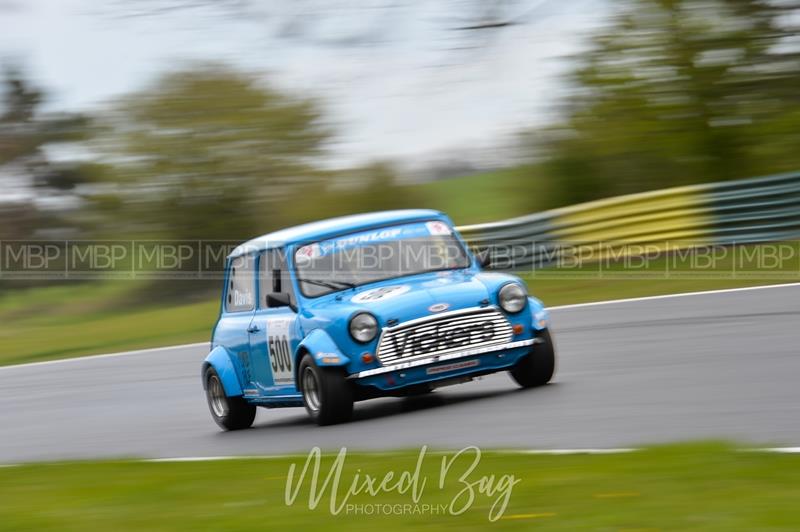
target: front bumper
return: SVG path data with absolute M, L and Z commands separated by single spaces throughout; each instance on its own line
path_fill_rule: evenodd
M 541 341 L 539 337 L 490 346 L 468 349 L 444 355 L 425 357 L 405 362 L 401 362 L 352 374 L 347 377 L 357 384 L 376 387 L 383 390 L 390 390 L 475 373 L 483 374 L 504 369 L 514 365 L 519 359 L 528 354 L 532 345 Z

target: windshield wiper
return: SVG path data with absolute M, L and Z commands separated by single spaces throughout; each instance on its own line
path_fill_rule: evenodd
M 326 281 L 317 279 L 301 278 L 300 281 L 303 282 L 332 289 L 333 290 L 338 290 L 344 288 L 354 288 L 357 286 L 356 284 L 344 281 Z

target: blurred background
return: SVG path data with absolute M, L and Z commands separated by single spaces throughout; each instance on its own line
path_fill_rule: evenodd
M 87 0 L 1 0 L 0 15 L 0 242 L 244 240 L 287 225 L 343 214 L 395 208 L 422 207 L 444 210 L 460 225 L 499 221 L 598 199 L 679 186 L 723 182 L 800 170 L 800 2 L 741 0 L 481 0 L 403 1 L 151 0 L 94 2 Z M 206 339 L 217 308 L 217 282 L 181 280 L 87 281 L 0 275 L 1 356 L 5 363 Z M 637 285 L 543 284 L 534 291 L 552 303 L 639 293 Z M 673 284 L 670 289 L 715 287 L 712 282 Z M 74 326 L 98 332 L 88 339 Z M 165 314 L 179 317 L 164 325 Z
M 800 281 L 800 0 L 0 0 L 0 367 L 0 530 L 253 530 L 266 526 L 388 531 L 400 528 L 486 530 L 489 503 L 483 496 L 466 515 L 333 516 L 324 502 L 317 510 L 283 504 L 287 468 L 312 445 L 355 451 L 348 472 L 361 475 L 415 467 L 417 452 L 384 453 L 388 449 L 486 447 L 483 493 L 506 471 L 522 479 L 500 528 L 575 530 L 799 530 L 795 508 L 800 494 L 797 330 Z M 494 267 L 516 271 L 552 311 L 559 353 L 558 379 L 551 386 L 525 392 L 514 389 L 503 374 L 422 398 L 377 400 L 359 407 L 354 423 L 319 430 L 298 410 L 262 412 L 254 430 L 220 434 L 207 416 L 198 372 L 219 307 L 219 270 L 229 246 L 285 226 L 351 213 L 401 208 L 433 208 L 447 212 L 473 247 L 493 249 Z M 565 309 L 553 306 L 790 282 L 798 286 Z M 431 476 L 424 503 L 446 502 L 464 491 L 459 483 L 435 492 L 438 459 L 423 468 Z M 661 445 L 668 441 L 725 438 L 742 444 Z M 360 487 L 362 502 L 409 502 L 398 493 L 372 499 Z M 742 452 L 742 446 L 780 446 L 780 453 Z M 76 358 L 141 349 L 135 356 Z M 243 454 L 271 459 L 212 461 Z M 12 365 L 69 358 L 58 365 Z M 154 458 L 156 463 L 126 462 L 119 457 Z M 628 448 L 654 444 L 660 447 L 628 454 Z M 26 460 L 75 462 L 20 465 Z

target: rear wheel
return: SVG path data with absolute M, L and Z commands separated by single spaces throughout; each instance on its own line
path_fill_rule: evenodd
M 323 367 L 317 366 L 312 357 L 307 354 L 301 360 L 298 372 L 298 380 L 306 409 L 310 417 L 319 425 L 329 425 L 347 421 L 352 417 L 354 400 L 353 391 L 344 374 L 339 368 Z
M 256 407 L 248 403 L 241 397 L 230 397 L 226 395 L 220 378 L 216 371 L 213 367 L 209 367 L 205 372 L 206 393 L 209 409 L 214 420 L 221 428 L 228 430 L 238 430 L 248 428 L 252 425 L 256 414 Z
M 554 373 L 555 367 L 555 351 L 553 342 L 549 330 L 545 329 L 539 333 L 537 337 L 539 341 L 533 345 L 530 353 L 519 361 L 510 371 L 512 378 L 522 387 L 526 388 L 540 386 L 548 383 L 551 379 Z

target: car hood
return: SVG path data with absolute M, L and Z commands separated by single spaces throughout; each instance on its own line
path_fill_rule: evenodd
M 467 308 L 496 303 L 496 293 L 500 286 L 506 282 L 519 279 L 510 275 L 494 273 L 457 270 L 451 271 L 435 272 L 385 281 L 335 293 L 318 298 L 305 308 L 313 315 L 327 321 L 345 314 L 350 315 L 360 310 L 368 311 L 375 315 L 383 325 L 390 321 L 402 322 L 437 312 Z

